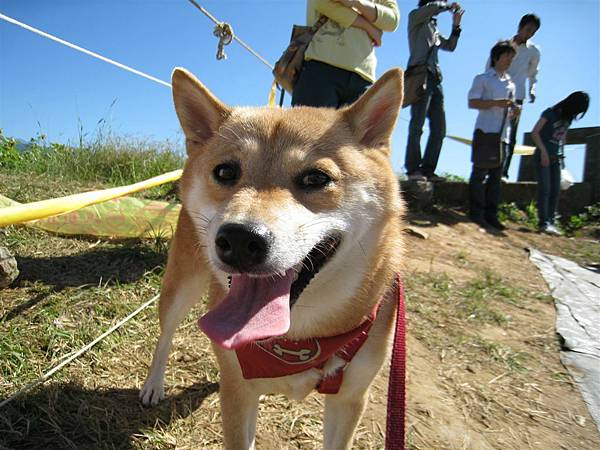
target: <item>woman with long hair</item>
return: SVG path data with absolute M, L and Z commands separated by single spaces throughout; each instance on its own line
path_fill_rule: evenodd
M 539 231 L 555 235 L 562 235 L 561 231 L 555 226 L 555 215 L 558 205 L 560 189 L 561 170 L 564 166 L 564 153 L 563 149 L 568 129 L 573 121 L 582 118 L 587 111 L 590 99 L 588 93 L 581 91 L 576 91 L 558 103 L 544 111 L 532 131 L 532 138 L 536 146 L 535 156 L 538 183 L 537 204 L 539 223 L 538 221 Z

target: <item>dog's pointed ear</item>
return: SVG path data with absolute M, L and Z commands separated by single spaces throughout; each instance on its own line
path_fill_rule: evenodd
M 196 144 L 204 144 L 218 129 L 223 122 L 231 113 L 231 109 L 224 104 L 218 99 L 195 77 L 189 72 L 182 68 L 176 68 L 172 75 L 172 89 L 175 109 L 187 141 Z
M 341 112 L 350 125 L 360 143 L 368 147 L 378 147 L 384 145 L 388 145 L 402 104 L 403 96 L 403 71 L 397 68 L 388 71 L 380 77 L 374 85 L 354 103 Z

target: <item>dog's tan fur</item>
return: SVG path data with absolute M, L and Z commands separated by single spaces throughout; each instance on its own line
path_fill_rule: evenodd
M 144 404 L 154 404 L 164 397 L 163 378 L 172 338 L 176 328 L 196 301 L 208 290 L 211 309 L 226 295 L 227 272 L 213 252 L 215 227 L 229 221 L 250 220 L 265 224 L 281 236 L 284 255 L 274 255 L 285 261 L 303 257 L 304 241 L 317 240 L 316 235 L 341 228 L 343 240 L 338 251 L 306 288 L 291 311 L 291 325 L 286 337 L 296 339 L 341 334 L 360 324 L 392 284 L 402 259 L 401 220 L 403 209 L 396 178 L 389 162 L 391 133 L 402 101 L 402 73 L 398 68 L 388 72 L 356 103 L 342 110 L 306 108 L 231 108 L 224 105 L 190 74 L 181 68 L 173 72 L 173 91 L 176 110 L 186 137 L 188 157 L 180 187 L 183 207 L 171 246 L 160 298 L 160 336 L 148 377 L 140 395 Z M 235 353 L 213 344 L 220 370 L 220 393 L 225 448 L 246 449 L 253 447 L 259 395 L 270 393 L 283 393 L 294 399 L 301 399 L 314 389 L 324 373 L 332 373 L 341 363 L 334 356 L 322 370 L 313 369 L 294 375 L 279 378 L 244 380 Z M 327 396 L 325 402 L 324 449 L 350 449 L 353 435 L 365 407 L 369 386 L 386 359 L 394 320 L 395 302 L 384 301 L 366 343 L 344 370 L 344 381 L 338 394 Z M 320 169 L 334 181 L 321 190 L 306 192 L 297 187 L 294 178 L 307 169 Z M 233 186 L 223 186 L 213 180 L 213 168 L 224 161 L 241 160 L 241 179 Z M 288 269 L 282 261 L 279 271 Z

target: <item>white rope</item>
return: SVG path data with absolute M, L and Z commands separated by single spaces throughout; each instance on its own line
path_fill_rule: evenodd
M 232 31 L 231 34 L 232 38 L 236 41 L 257 58 L 271 70 L 273 70 L 274 67 L 257 52 L 254 50 L 247 44 L 238 37 Z M 218 26 L 227 25 L 231 28 L 230 25 L 220 21 L 214 16 L 194 0 L 187 0 L 192 4 L 204 14 L 212 21 Z
M 74 44 L 23 23 L 1 13 L 0 14 L 0 18 L 8 22 L 23 28 L 27 30 L 76 50 L 125 70 L 165 86 L 171 88 L 171 84 L 123 64 Z
M 55 373 L 87 351 L 100 341 L 112 333 L 149 306 L 158 299 L 160 295 L 158 293 L 156 296 L 149 300 L 101 335 L 89 343 L 56 366 L 47 372 L 40 378 L 26 385 L 11 396 L 0 403 L 0 408 L 1 408 L 22 394 L 43 383 L 46 381 Z

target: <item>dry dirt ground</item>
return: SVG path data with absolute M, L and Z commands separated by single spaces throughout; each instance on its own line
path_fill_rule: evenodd
M 582 264 L 600 264 L 600 242 L 591 238 L 551 237 L 530 232 L 512 223 L 502 236 L 483 233 L 460 213 L 445 209 L 434 214 L 409 215 L 410 227 L 427 235 L 426 239 L 407 232 L 407 255 L 404 273 L 408 321 L 408 443 L 410 449 L 571 449 L 591 450 L 600 448 L 600 436 L 577 389 L 559 359 L 560 344 L 555 333 L 555 310 L 547 286 L 526 253 L 529 247 L 571 258 Z M 166 378 L 167 399 L 156 408 L 142 408 L 137 401 L 137 391 L 142 384 L 158 333 L 156 307 L 152 307 L 47 383 L 0 410 L 0 448 L 137 449 L 221 449 L 220 415 L 218 405 L 218 377 L 208 343 L 195 326 L 195 318 L 204 309 L 200 305 L 177 332 Z M 14 228 L 0 236 L 0 245 L 8 245 L 21 262 L 22 276 L 14 287 L 0 291 L 0 350 L 1 361 L 0 400 L 57 363 L 61 357 L 87 342 L 152 295 L 157 290 L 165 249 L 129 247 L 85 240 L 67 239 Z M 322 399 L 314 394 L 301 403 L 289 402 L 281 396 L 269 397 L 260 405 L 257 449 L 320 449 Z M 387 383 L 387 368 L 378 376 L 370 394 L 371 402 L 356 434 L 355 449 L 383 448 Z M 11 350 L 17 339 L 26 340 L 28 345 Z M 40 339 L 53 329 L 52 339 Z
M 600 436 L 577 390 L 559 359 L 559 344 L 555 331 L 555 309 L 546 284 L 536 268 L 529 260 L 527 247 L 577 260 L 581 264 L 598 264 L 600 245 L 597 241 L 550 237 L 513 225 L 502 235 L 491 235 L 480 231 L 460 215 L 447 211 L 438 223 L 417 222 L 429 239 L 409 238 L 406 277 L 408 285 L 408 403 L 409 439 L 415 449 L 600 449 Z

